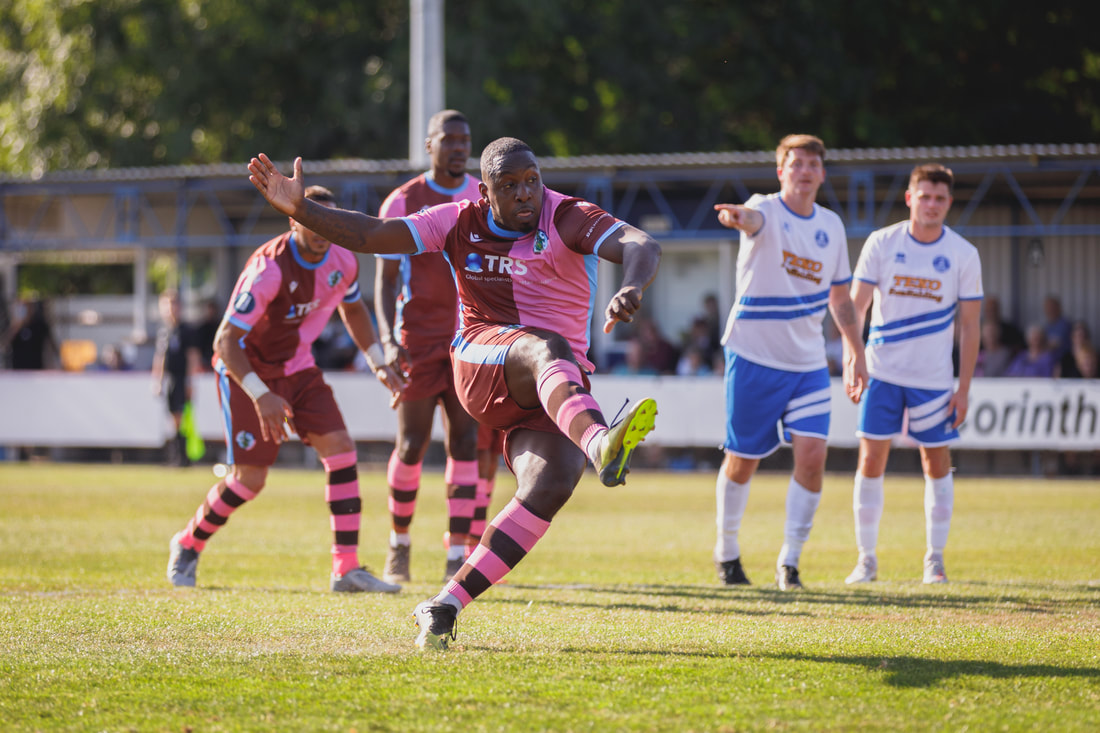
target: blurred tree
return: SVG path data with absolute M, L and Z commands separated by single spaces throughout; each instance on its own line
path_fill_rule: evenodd
M 259 149 L 283 157 L 301 154 L 314 159 L 342 156 L 375 156 L 393 152 L 392 129 L 405 130 L 407 114 L 407 0 L 375 0 L 367 4 L 350 0 L 253 0 L 245 4 L 210 0 L 55 0 L 14 0 L 0 15 L 0 168 L 33 175 L 48 170 L 240 161 Z
M 770 149 L 786 131 L 819 133 L 831 147 L 1086 142 L 1100 137 L 1100 43 L 1093 4 L 1062 0 L 978 0 L 966 4 L 948 0 L 763 0 L 752 4 L 707 0 L 660 3 L 643 0 L 548 0 L 504 5 L 484 0 L 446 2 L 447 103 L 470 115 L 476 148 L 501 134 L 523 137 L 542 155 L 564 155 Z M 205 0 L 11 0 L 0 9 L 0 167 L 10 172 L 38 174 L 46 170 L 243 161 L 260 149 L 277 158 L 403 157 L 407 146 L 409 0 L 252 0 L 246 3 Z

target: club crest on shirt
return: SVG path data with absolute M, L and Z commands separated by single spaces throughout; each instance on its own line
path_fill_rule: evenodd
M 241 430 L 237 433 L 233 441 L 243 450 L 251 450 L 256 444 L 256 438 L 251 432 Z
M 247 314 L 251 312 L 255 306 L 255 300 L 249 291 L 242 291 L 237 296 L 233 304 L 233 307 L 236 312 L 242 314 Z
M 816 243 L 819 247 L 824 248 L 828 246 L 829 242 L 829 238 L 827 234 L 824 230 L 819 229 L 815 233 L 814 238 Z
M 341 271 L 335 270 L 328 274 L 328 283 L 329 287 L 334 287 L 341 281 L 343 276 Z
M 534 254 L 540 254 L 545 250 L 549 243 L 548 235 L 541 229 L 536 233 L 533 250 Z
M 933 264 L 934 269 L 938 272 L 946 272 L 950 267 L 950 262 L 948 258 L 942 255 L 934 257 Z

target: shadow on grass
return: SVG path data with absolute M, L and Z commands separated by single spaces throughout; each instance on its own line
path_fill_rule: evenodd
M 923 688 L 936 685 L 946 680 L 967 676 L 979 676 L 994 679 L 1023 678 L 1077 678 L 1100 679 L 1100 668 L 1059 666 L 1048 664 L 1012 664 L 983 660 L 952 660 L 900 656 L 822 656 L 793 654 L 760 654 L 760 658 L 788 661 L 846 665 L 865 668 L 868 672 L 883 672 L 885 685 L 901 688 Z
M 954 585 L 958 590 L 953 592 L 942 587 L 926 588 L 918 586 L 905 590 L 856 588 L 839 591 L 806 589 L 792 592 L 762 586 L 730 587 L 689 585 L 515 584 L 506 587 L 526 591 L 555 593 L 562 591 L 654 599 L 653 603 L 617 601 L 605 602 L 538 598 L 540 603 L 564 606 L 647 609 L 659 611 L 713 613 L 713 608 L 695 608 L 681 604 L 730 601 L 739 603 L 769 601 L 781 608 L 798 604 L 802 613 L 810 614 L 801 608 L 805 606 L 850 607 L 853 611 L 872 612 L 886 608 L 956 610 L 972 612 L 994 609 L 1001 613 L 1060 614 L 1082 610 L 1095 611 L 1095 601 L 1088 592 L 1078 597 L 1037 597 L 1035 593 L 1052 590 L 1050 586 L 1036 586 L 1032 590 L 1023 587 L 975 583 Z M 528 603 L 530 599 L 494 599 L 497 603 Z M 1074 593 L 1092 589 L 1083 587 L 1067 588 Z M 750 613 L 766 614 L 770 611 L 751 611 Z M 660 603 L 661 599 L 679 603 Z M 793 612 L 784 608 L 784 614 Z

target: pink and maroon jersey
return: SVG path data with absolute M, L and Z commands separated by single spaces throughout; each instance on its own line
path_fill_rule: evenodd
M 476 323 L 541 327 L 559 333 L 570 342 L 575 358 L 588 372 L 595 368 L 586 356 L 590 345 L 590 329 L 597 286 L 598 249 L 606 237 L 625 224 L 593 204 L 544 188 L 543 208 L 537 230 L 529 233 L 509 232 L 495 223 L 486 200 L 445 204 L 405 217 L 420 252 L 445 251 L 454 265 L 462 308 L 462 327 Z
M 236 283 L 227 313 L 230 322 L 246 331 L 241 343 L 256 374 L 262 379 L 281 377 L 315 366 L 311 346 L 341 302 L 355 302 L 361 298 L 358 278 L 358 261 L 353 253 L 333 244 L 323 260 L 316 264 L 306 262 L 299 254 L 292 233 L 288 232 L 263 245 L 251 255 Z
M 458 299 L 451 265 L 445 256 L 412 257 L 408 255 L 377 255 L 381 259 L 400 259 L 401 289 L 397 300 L 395 323 L 401 342 L 410 353 L 420 357 L 433 351 L 438 351 L 439 358 L 447 359 L 450 342 L 458 325 Z M 444 188 L 426 174 L 421 174 L 396 189 L 385 199 L 379 212 L 380 217 L 402 217 L 432 206 L 458 201 L 474 201 L 480 198 L 479 179 L 466 174 L 464 185 L 454 188 Z

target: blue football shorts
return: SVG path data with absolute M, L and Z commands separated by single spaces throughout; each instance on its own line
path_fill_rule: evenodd
M 947 406 L 953 394 L 952 390 L 935 390 L 904 387 L 880 380 L 871 378 L 861 400 L 857 426 L 857 436 L 876 440 L 889 439 L 904 432 L 920 445 L 933 447 L 950 444 L 958 439 L 959 433 L 952 425 L 955 415 L 954 411 L 948 413 Z
M 793 434 L 826 439 L 829 431 L 831 398 L 830 379 L 827 367 L 808 372 L 794 372 L 762 366 L 737 355 L 726 347 L 725 387 L 726 391 L 727 437 L 724 446 L 726 451 L 743 458 L 762 458 L 772 453 L 784 442 L 789 443 Z

